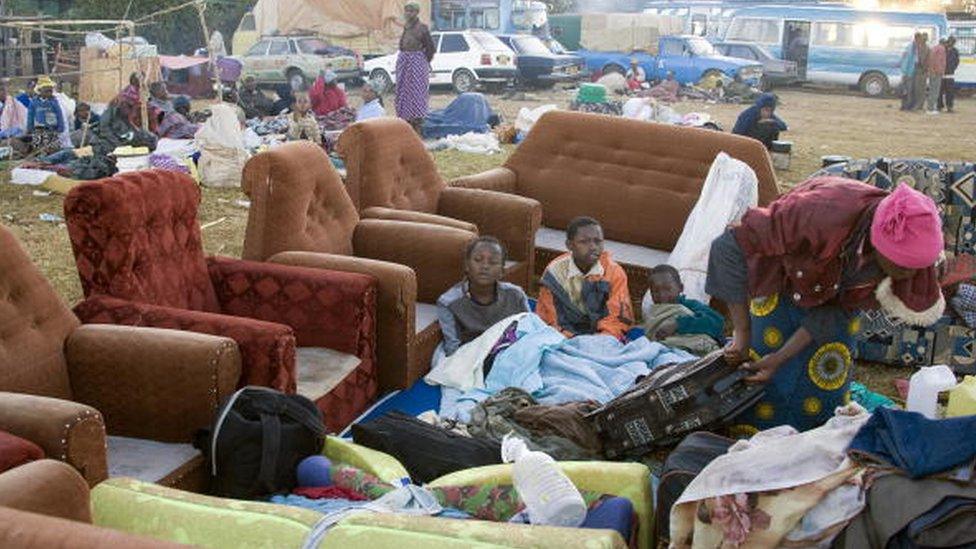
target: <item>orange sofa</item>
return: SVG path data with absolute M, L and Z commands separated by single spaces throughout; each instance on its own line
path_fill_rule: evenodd
M 519 195 L 536 200 L 543 205 L 542 227 L 535 233 L 536 273 L 541 275 L 549 261 L 565 251 L 565 228 L 571 219 L 583 215 L 594 217 L 602 223 L 607 248 L 627 272 L 631 296 L 637 304 L 647 290 L 648 269 L 667 260 L 700 193 L 711 164 L 718 153 L 723 152 L 750 165 L 759 179 L 759 204 L 767 204 L 778 195 L 776 180 L 768 153 L 759 141 L 711 130 L 687 128 L 592 114 L 562 111 L 553 111 L 543 115 L 502 167 L 451 181 L 451 187 L 489 190 Z

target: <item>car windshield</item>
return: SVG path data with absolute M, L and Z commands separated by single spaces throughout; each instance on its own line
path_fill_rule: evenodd
M 298 40 L 298 47 L 300 52 L 306 54 L 314 54 L 320 51 L 330 48 L 330 45 L 324 41 L 316 38 L 310 38 Z
M 539 38 L 532 36 L 525 36 L 512 38 L 518 52 L 522 54 L 535 55 L 541 55 L 546 56 L 552 54 L 546 46 Z
M 774 55 L 767 49 L 763 46 L 757 45 L 753 45 L 754 49 L 757 53 L 760 60 L 776 59 Z
M 471 32 L 470 36 L 482 49 L 492 51 L 503 51 L 509 49 L 503 42 L 493 35 L 486 32 Z
M 558 41 L 554 39 L 551 39 L 546 42 L 548 46 L 552 53 L 559 54 L 569 54 L 568 50 Z
M 688 44 L 692 53 L 697 56 L 713 56 L 717 54 L 713 46 L 706 39 L 698 37 L 688 38 Z

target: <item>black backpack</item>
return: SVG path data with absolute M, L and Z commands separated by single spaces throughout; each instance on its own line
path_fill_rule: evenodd
M 211 431 L 198 434 L 195 445 L 208 458 L 212 481 L 211 490 L 215 495 L 239 499 L 254 499 L 277 493 L 290 492 L 296 485 L 296 469 L 299 462 L 307 457 L 321 452 L 326 434 L 322 414 L 312 401 L 297 394 L 285 394 L 269 388 L 249 386 L 236 391 L 221 408 Z

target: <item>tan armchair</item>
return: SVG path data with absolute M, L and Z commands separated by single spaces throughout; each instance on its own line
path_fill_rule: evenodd
M 7 547 L 49 549 L 57 547 L 91 549 L 110 547 L 141 548 L 166 548 L 183 546 L 92 526 L 92 514 L 89 486 L 76 470 L 62 462 L 46 459 L 29 463 L 0 474 L 0 547 Z
M 496 236 L 506 245 L 510 261 L 506 266 L 507 280 L 529 289 L 533 277 L 534 251 L 534 235 L 541 222 L 542 207 L 537 200 L 476 189 L 449 188 L 439 174 L 433 159 L 418 136 L 406 122 L 393 118 L 377 118 L 354 124 L 343 132 L 337 144 L 337 150 L 344 158 L 348 174 L 346 180 L 349 193 L 363 217 L 416 220 L 415 213 L 423 213 L 425 221 L 454 226 L 460 221 L 469 224 L 482 234 Z
M 0 424 L 0 428 L 39 445 L 48 457 L 69 463 L 93 486 L 117 468 L 146 465 L 137 453 L 152 456 L 158 467 L 140 478 L 176 487 L 197 490 L 204 488 L 208 475 L 203 458 L 189 444 L 196 430 L 211 424 L 220 402 L 233 391 L 240 373 L 240 356 L 232 339 L 170 330 L 101 325 L 82 326 L 30 260 L 8 229 L 0 229 L 0 323 L 0 392 Z M 136 477 L 140 471 L 128 469 L 123 472 Z
M 532 198 L 544 204 L 542 226 L 535 234 L 536 272 L 540 275 L 550 261 L 565 251 L 565 228 L 573 218 L 584 215 L 596 218 L 603 226 L 606 248 L 627 272 L 630 292 L 639 312 L 640 300 L 647 289 L 649 270 L 660 263 L 666 263 L 699 196 L 709 169 L 717 154 L 723 152 L 749 165 L 757 174 L 759 202 L 763 206 L 777 197 L 777 183 L 769 155 L 760 142 L 744 137 L 710 130 L 681 127 L 578 112 L 552 111 L 542 116 L 525 139 L 501 167 L 451 181 L 452 187 L 489 190 Z
M 378 279 L 377 320 L 377 353 L 378 377 L 381 389 L 405 388 L 428 371 L 431 357 L 441 337 L 434 304 L 439 296 L 463 277 L 463 250 L 475 234 L 461 225 L 429 224 L 422 213 L 405 212 L 417 217 L 408 221 L 377 219 L 361 219 L 328 157 L 320 148 L 306 142 L 293 142 L 257 155 L 246 164 L 243 176 L 243 189 L 251 200 L 243 254 L 244 259 L 368 274 Z

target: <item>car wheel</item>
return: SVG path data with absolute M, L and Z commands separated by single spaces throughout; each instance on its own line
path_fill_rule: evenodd
M 453 74 L 452 81 L 455 92 L 459 94 L 474 91 L 477 87 L 478 82 L 477 79 L 473 73 L 466 69 L 460 69 Z
M 381 69 L 374 69 L 370 74 L 370 80 L 382 84 L 383 93 L 388 93 L 392 91 L 394 86 L 391 75 L 385 70 Z
M 860 88 L 863 93 L 870 97 L 879 97 L 885 94 L 888 89 L 889 84 L 886 76 L 880 73 L 868 73 L 862 77 L 860 84 Z
M 619 65 L 611 63 L 603 67 L 601 71 L 603 75 L 614 73 L 622 75 L 626 75 L 626 70 Z
M 287 81 L 292 90 L 300 90 L 304 88 L 306 84 L 306 80 L 302 71 L 298 69 L 290 69 L 286 75 Z

